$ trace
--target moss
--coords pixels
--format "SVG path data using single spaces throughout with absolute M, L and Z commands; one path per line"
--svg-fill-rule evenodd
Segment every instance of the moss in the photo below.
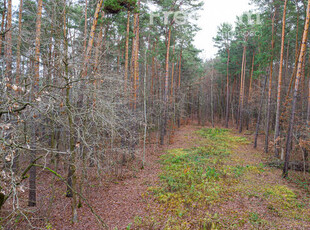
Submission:
M 200 146 L 186 149 L 179 148 L 168 150 L 166 154 L 161 157 L 162 172 L 157 186 L 149 187 L 147 195 L 155 204 L 149 206 L 149 216 L 143 218 L 136 229 L 241 229 L 250 226 L 254 229 L 282 229 L 272 221 L 263 219 L 263 215 L 253 210 L 223 210 L 221 215 L 217 215 L 211 207 L 219 207 L 227 202 L 235 202 L 236 198 L 260 200 L 262 206 L 266 204 L 266 210 L 276 217 L 285 219 L 289 222 L 310 220 L 309 205 L 305 205 L 308 200 L 301 202 L 295 192 L 285 185 L 272 184 L 265 180 L 271 169 L 260 163 L 252 165 L 242 156 L 233 151 L 233 147 L 248 143 L 246 138 L 235 136 L 227 129 L 201 129 L 195 133 L 201 137 L 197 142 Z
M 162 214 L 157 216 L 158 221 L 161 222 L 160 215 L 164 219 L 168 219 L 164 224 L 164 229 L 185 229 L 200 228 L 204 226 L 202 229 L 216 229 L 216 221 L 211 214 L 204 210 L 204 216 L 199 216 L 193 217 L 193 213 L 197 210 L 205 209 L 206 205 L 216 204 L 225 201 L 222 197 L 226 192 L 227 184 L 232 184 L 238 181 L 230 177 L 225 177 L 225 170 L 224 161 L 228 160 L 230 154 L 232 149 L 232 145 L 240 141 L 245 141 L 234 137 L 225 129 L 202 129 L 196 133 L 206 138 L 200 146 L 187 149 L 180 148 L 168 150 L 166 154 L 162 156 L 160 161 L 163 170 L 160 176 L 160 185 L 156 187 L 149 187 L 149 195 L 154 196 L 160 207 L 158 210 L 162 210 Z M 228 169 L 229 173 L 234 173 L 238 174 L 237 170 L 243 170 L 238 168 Z M 194 217 L 188 222 L 184 222 L 183 218 Z M 212 216 L 206 220 L 206 216 Z M 217 143 L 213 145 L 213 141 Z

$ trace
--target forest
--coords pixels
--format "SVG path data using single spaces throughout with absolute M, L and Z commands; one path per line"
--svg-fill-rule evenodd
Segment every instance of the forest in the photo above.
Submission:
M 255 9 L 238 15 L 235 22 L 226 22 L 219 25 L 213 41 L 218 50 L 214 58 L 203 60 L 201 51 L 193 44 L 199 29 L 196 16 L 205 4 L 200 0 L 0 0 L 1 23 L 0 46 L 0 229 L 310 229 L 310 44 L 308 40 L 310 19 L 310 0 L 250 0 Z

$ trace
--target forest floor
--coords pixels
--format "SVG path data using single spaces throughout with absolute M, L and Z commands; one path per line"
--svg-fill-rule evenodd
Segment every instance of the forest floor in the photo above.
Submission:
M 260 150 L 254 150 L 247 136 L 239 135 L 235 131 L 219 128 L 205 128 L 195 125 L 188 125 L 182 127 L 174 133 L 171 143 L 160 150 L 148 145 L 145 169 L 141 170 L 137 165 L 130 165 L 131 169 L 125 173 L 122 180 L 113 180 L 102 185 L 92 181 L 87 196 L 96 211 L 111 229 L 271 229 L 310 229 L 310 194 L 308 188 L 297 183 L 299 177 L 303 177 L 302 173 L 294 173 L 294 182 L 282 178 L 280 169 L 267 167 L 265 163 L 268 157 Z M 50 229 L 99 229 L 95 219 L 84 204 L 78 211 L 79 215 L 79 223 L 73 226 L 70 223 L 70 208 L 68 204 L 66 213 L 60 210 L 52 214 Z

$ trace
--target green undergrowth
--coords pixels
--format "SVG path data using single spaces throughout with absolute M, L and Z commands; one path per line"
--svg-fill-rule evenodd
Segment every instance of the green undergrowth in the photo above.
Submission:
M 261 182 L 256 183 L 256 177 L 266 174 L 268 170 L 263 164 L 247 165 L 236 162 L 240 158 L 234 158 L 233 148 L 249 143 L 246 138 L 233 135 L 230 130 L 217 128 L 211 129 L 205 128 L 197 131 L 192 135 L 197 135 L 201 138 L 194 143 L 196 147 L 185 149 L 180 148 L 168 150 L 166 154 L 161 157 L 162 172 L 159 176 L 160 182 L 157 186 L 149 187 L 146 196 L 150 197 L 154 202 L 148 206 L 148 216 L 144 218 L 137 218 L 132 226 L 132 229 L 236 229 L 246 226 L 252 228 L 272 229 L 275 224 L 272 220 L 265 220 L 264 215 L 249 209 L 240 210 L 227 208 L 224 213 L 218 212 L 216 208 L 239 199 L 249 200 L 253 198 L 261 200 L 258 204 L 263 206 L 270 215 L 297 220 L 310 221 L 307 215 L 302 216 L 298 213 L 305 210 L 305 203 L 299 200 L 296 194 L 286 186 Z
M 203 137 L 199 144 L 201 146 L 184 149 L 173 149 L 166 152 L 168 153 L 161 157 L 162 171 L 160 175 L 160 182 L 159 186 L 148 188 L 148 195 L 153 197 L 157 203 L 157 207 L 151 218 L 146 218 L 138 225 L 141 229 L 144 225 L 167 229 L 216 229 L 218 219 L 217 215 L 207 212 L 208 206 L 222 201 L 222 197 L 225 193 L 226 184 L 237 183 L 239 175 L 243 173 L 243 169 L 236 167 L 225 167 L 225 161 L 228 161 L 233 146 L 247 142 L 246 138 L 236 137 L 230 134 L 229 130 L 225 129 L 202 129 L 193 134 Z

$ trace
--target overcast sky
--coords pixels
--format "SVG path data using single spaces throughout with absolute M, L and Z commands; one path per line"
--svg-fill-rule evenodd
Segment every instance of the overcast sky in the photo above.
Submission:
M 240 15 L 244 12 L 254 8 L 253 6 L 249 5 L 250 0 L 204 0 L 204 9 L 199 12 L 200 17 L 198 21 L 198 25 L 202 30 L 198 32 L 198 33 L 195 39 L 195 44 L 198 49 L 202 49 L 203 51 L 201 55 L 202 59 L 211 58 L 217 53 L 217 48 L 215 48 L 213 43 L 212 38 L 216 36 L 217 28 L 220 24 L 224 22 L 228 22 L 234 24 L 236 17 Z

